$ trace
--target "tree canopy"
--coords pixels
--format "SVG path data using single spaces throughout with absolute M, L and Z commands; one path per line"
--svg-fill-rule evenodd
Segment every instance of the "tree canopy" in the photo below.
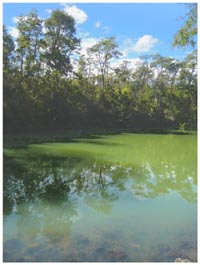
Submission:
M 185 19 L 183 27 L 176 33 L 176 34 L 173 41 L 173 46 L 183 47 L 187 46 L 191 45 L 189 46 L 195 47 L 196 43 L 197 29 L 197 3 L 190 3 L 192 4 L 187 5 L 189 10 L 186 15 L 184 21 Z
M 121 55 L 115 38 L 111 36 L 100 40 L 88 50 L 86 54 L 78 54 L 81 41 L 76 37 L 75 21 L 72 17 L 60 10 L 54 10 L 49 18 L 43 21 L 34 10 L 26 16 L 19 17 L 17 26 L 19 34 L 15 45 L 5 26 L 3 30 L 3 78 L 4 132 L 32 130 L 86 129 L 111 128 L 170 128 L 175 129 L 179 128 L 196 129 L 197 115 L 197 54 L 195 50 L 184 59 L 180 60 L 158 54 L 149 55 L 141 57 L 137 67 L 131 68 L 128 60 L 113 65 Z M 174 45 L 183 46 L 187 44 L 193 45 L 196 32 L 196 5 L 191 5 L 185 28 L 176 35 Z

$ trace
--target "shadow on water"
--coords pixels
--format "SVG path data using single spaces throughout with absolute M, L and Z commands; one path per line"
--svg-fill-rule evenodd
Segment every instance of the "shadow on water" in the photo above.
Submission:
M 4 224 L 14 214 L 16 218 L 17 236 L 4 241 L 4 261 L 109 261 L 118 262 L 133 261 L 133 255 L 136 261 L 173 261 L 179 254 L 184 258 L 191 251 L 190 259 L 196 255 L 193 244 L 185 246 L 185 250 L 183 254 L 183 246 L 178 246 L 175 254 L 173 248 L 168 249 L 166 256 L 156 248 L 155 253 L 145 253 L 139 249 L 139 243 L 132 243 L 130 249 L 119 242 L 116 236 L 118 232 L 114 230 L 110 235 L 94 233 L 87 235 L 78 234 L 72 237 L 72 225 L 80 218 L 79 209 L 80 198 L 86 206 L 93 209 L 98 213 L 110 216 L 116 203 L 124 192 L 130 192 L 135 199 L 153 198 L 176 191 L 189 203 L 195 203 L 197 198 L 194 179 L 185 170 L 176 172 L 173 165 L 164 164 L 156 171 L 148 162 L 140 166 L 125 167 L 109 163 L 99 163 L 90 157 L 86 158 L 85 156 L 62 158 L 43 156 L 36 156 L 32 157 L 26 156 L 19 158 L 4 155 L 4 175 L 3 186 L 4 192 L 3 196 Z M 95 140 L 91 142 L 96 144 Z
M 4 135 L 4 147 L 9 148 L 9 147 L 20 148 L 24 148 L 28 145 L 32 144 L 53 143 L 59 142 L 62 143 L 75 143 L 81 139 L 89 140 L 99 140 L 106 136 L 118 135 L 126 133 L 147 134 L 163 134 L 186 135 L 194 135 L 198 132 L 194 131 L 182 131 L 178 130 L 160 129 L 153 129 L 133 128 L 126 128 L 122 129 L 118 129 L 87 131 L 82 130 L 78 131 L 54 132 L 44 132 L 32 134 L 33 133 L 27 134 L 29 133 L 23 134 L 18 134 L 18 136 L 14 135 Z M 103 144 L 102 142 L 100 143 L 97 141 L 96 144 Z M 90 143 L 90 141 L 87 142 Z M 107 144 L 109 143 L 104 143 Z
M 21 149 L 21 148 L 25 149 L 30 145 L 35 144 L 54 143 L 85 143 L 108 146 L 115 146 L 119 145 L 118 143 L 114 143 L 103 141 L 102 140 L 104 135 L 100 136 L 96 135 L 92 135 L 84 136 L 84 135 L 80 138 L 58 137 L 53 137 L 29 138 L 24 137 L 24 138 L 18 137 L 20 138 L 7 138 L 4 142 L 4 148 L 10 148 Z
M 92 139 L 93 140 L 81 139 L 77 140 L 77 142 L 82 143 L 86 143 L 95 145 L 110 146 L 120 146 L 123 144 L 121 143 L 115 143 L 103 141 L 101 141 L 103 140 L 97 141 L 102 138 L 98 138 L 98 140 L 94 140 Z

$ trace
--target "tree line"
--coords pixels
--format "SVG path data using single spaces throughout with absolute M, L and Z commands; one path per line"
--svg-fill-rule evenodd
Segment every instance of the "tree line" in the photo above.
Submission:
M 183 61 L 157 54 L 141 56 L 136 68 L 130 68 L 130 62 L 125 60 L 114 67 L 112 62 L 118 60 L 122 54 L 119 49 L 114 37 L 109 37 L 102 39 L 87 50 L 87 54 L 80 54 L 81 41 L 76 35 L 75 21 L 72 17 L 60 10 L 54 10 L 49 18 L 43 20 L 38 16 L 36 11 L 32 11 L 28 15 L 18 17 L 17 29 L 19 33 L 15 43 L 5 26 L 3 26 L 3 118 L 4 132 L 76 129 L 139 128 L 147 128 L 196 129 L 197 123 L 197 52 L 195 48 Z M 184 27 L 177 33 L 174 39 L 174 45 L 179 46 L 191 45 L 195 47 L 196 24 L 194 17 L 195 5 L 191 5 Z

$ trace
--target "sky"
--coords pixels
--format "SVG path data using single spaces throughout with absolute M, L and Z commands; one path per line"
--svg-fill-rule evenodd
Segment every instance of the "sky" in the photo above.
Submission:
M 74 3 L 70 4 L 66 3 L 57 3 L 48 2 L 44 3 L 3 3 L 3 23 L 15 40 L 17 36 L 17 17 L 21 15 L 27 15 L 31 10 L 36 10 L 40 18 L 45 19 L 50 17 L 52 11 L 56 9 L 61 9 L 73 16 L 76 22 L 76 31 L 77 37 L 81 38 L 82 53 L 86 53 L 86 48 L 90 47 L 96 43 L 102 38 L 114 36 L 118 45 L 118 48 L 122 53 L 120 60 L 127 60 L 133 63 L 137 61 L 139 57 L 143 55 L 159 53 L 163 56 L 169 56 L 182 61 L 192 49 L 190 48 L 173 48 L 172 45 L 173 38 L 177 31 L 183 26 L 184 22 L 183 18 L 187 11 L 186 5 L 182 3 L 107 3 Z

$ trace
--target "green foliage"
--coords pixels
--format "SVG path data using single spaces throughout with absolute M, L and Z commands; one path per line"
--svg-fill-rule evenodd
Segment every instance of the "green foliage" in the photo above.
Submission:
M 177 32 L 174 38 L 173 45 L 173 46 L 184 47 L 189 45 L 193 47 L 195 47 L 196 43 L 197 29 L 197 3 L 193 3 L 191 4 L 187 4 L 189 8 L 189 12 L 186 14 L 186 18 L 184 26 Z
M 3 27 L 3 65 L 4 71 L 8 70 L 8 69 L 11 65 L 11 56 L 13 52 L 15 47 L 14 44 L 14 43 L 10 34 L 9 35 L 4 25 Z
M 75 50 L 79 43 L 79 40 L 75 36 L 75 23 L 73 18 L 64 12 L 59 10 L 56 10 L 52 12 L 50 19 L 49 17 L 45 22 L 45 27 L 46 31 L 45 35 L 45 39 L 47 46 L 46 52 L 44 53 L 44 57 L 46 60 L 47 64 L 50 68 L 55 69 L 59 71 L 63 74 L 67 76 L 72 69 L 70 62 L 70 58 L 69 56 L 72 51 Z
M 124 61 L 115 68 L 111 67 L 111 60 L 116 59 L 121 54 L 113 37 L 103 39 L 88 50 L 88 54 L 78 56 L 74 55 L 78 48 L 80 42 L 76 37 L 74 18 L 59 10 L 52 12 L 51 17 L 43 21 L 38 17 L 36 12 L 32 12 L 25 17 L 21 16 L 18 23 L 19 36 L 17 40 L 17 47 L 14 51 L 14 42 L 4 26 L 3 45 L 4 62 L 3 67 L 4 77 L 3 82 L 4 88 L 3 92 L 4 100 L 4 130 L 9 132 L 21 130 L 35 130 L 92 129 L 127 128 L 165 128 L 172 129 L 183 128 L 182 123 L 186 129 L 196 129 L 197 123 L 197 52 L 194 51 L 181 61 L 159 55 L 159 54 L 143 56 L 135 69 L 131 69 L 128 61 Z M 74 62 L 77 61 L 77 67 L 72 67 L 72 57 Z M 45 31 L 41 26 L 45 24 Z
M 185 125 L 187 124 L 183 123 L 180 123 L 179 126 L 179 130 L 182 132 L 186 131 L 185 130 Z
M 114 37 L 109 37 L 111 38 L 106 38 L 101 40 L 96 44 L 92 46 L 89 50 L 89 53 L 93 55 L 94 55 L 94 63 L 99 66 L 98 67 L 100 71 L 102 84 L 102 86 L 104 89 L 106 84 L 105 82 L 108 77 L 109 67 L 109 61 L 114 58 L 118 58 L 119 54 L 120 56 L 121 54 L 117 49 L 117 45 Z
M 27 16 L 20 16 L 18 22 L 18 24 L 17 28 L 19 32 L 19 36 L 17 39 L 17 45 L 16 56 L 19 62 L 20 62 L 20 66 L 21 74 L 23 75 L 24 73 L 30 76 L 30 75 L 34 74 L 38 74 L 40 70 L 40 55 L 41 49 L 45 47 L 44 42 L 42 39 L 42 20 L 40 19 L 35 11 L 31 11 Z

